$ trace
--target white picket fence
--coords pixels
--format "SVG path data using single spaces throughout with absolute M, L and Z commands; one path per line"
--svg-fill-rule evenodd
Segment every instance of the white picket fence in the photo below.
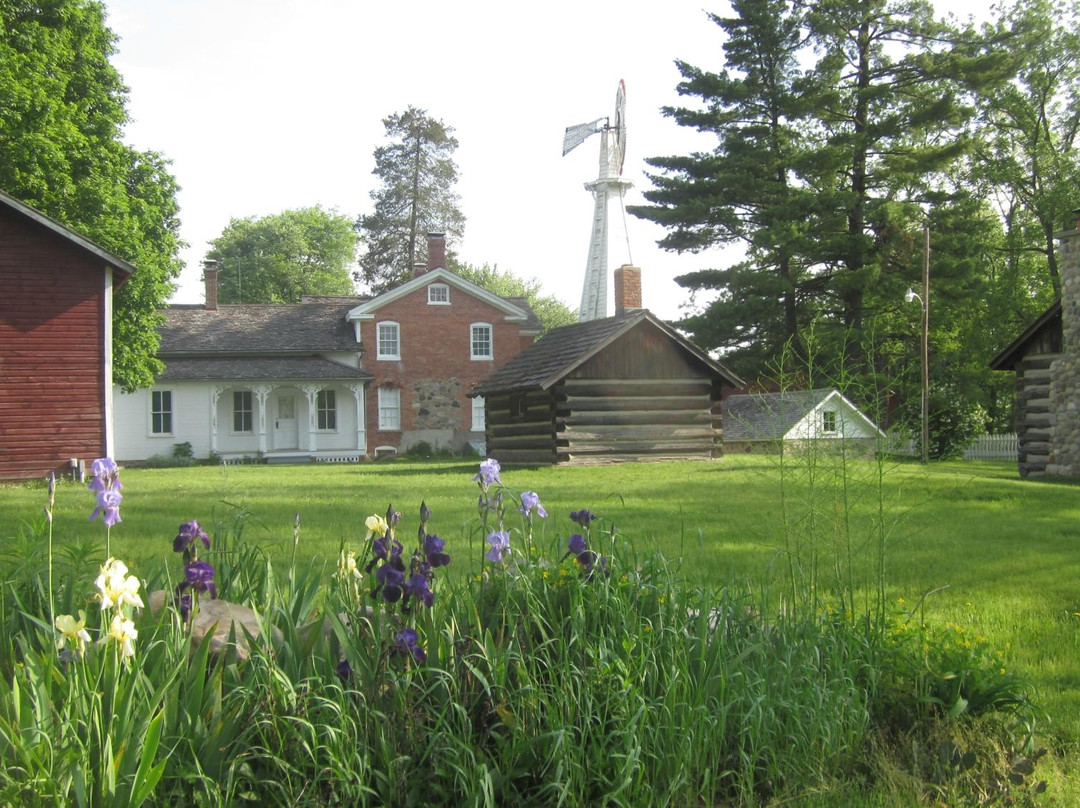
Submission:
M 1018 436 L 1014 433 L 1009 434 L 985 435 L 978 438 L 967 448 L 963 452 L 963 460 L 1016 460 L 1018 449 Z M 915 457 L 919 455 L 918 442 L 914 439 L 905 439 L 891 433 L 888 437 L 889 443 L 889 451 L 894 454 Z
M 985 435 L 979 438 L 970 446 L 964 450 L 963 455 L 964 460 L 976 459 L 983 460 L 1016 460 L 1018 455 L 1018 436 L 1014 433 L 1011 434 Z

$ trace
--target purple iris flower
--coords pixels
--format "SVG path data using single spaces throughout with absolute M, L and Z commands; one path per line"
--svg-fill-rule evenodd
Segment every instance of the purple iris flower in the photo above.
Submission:
M 587 551 L 587 546 L 586 541 L 581 534 L 575 534 L 570 536 L 568 546 L 568 555 L 573 555 L 577 556 Z
M 521 504 L 519 510 L 523 515 L 528 516 L 534 511 L 542 518 L 546 518 L 548 514 L 540 502 L 539 494 L 532 492 L 525 491 L 520 496 L 520 500 Z
M 583 510 L 571 512 L 570 519 L 584 528 L 588 528 L 590 526 L 591 522 L 599 518 L 597 514 L 592 513 L 587 509 L 581 509 Z
M 434 534 L 426 534 L 423 541 L 423 551 L 427 562 L 430 567 L 435 568 L 448 565 L 450 562 L 450 556 L 444 552 L 445 541 Z
M 345 659 L 338 663 L 336 670 L 338 675 L 341 679 L 346 681 L 351 677 L 352 671 L 351 666 L 347 659 Z
M 407 653 L 418 663 L 423 663 L 427 657 L 425 650 L 419 645 L 419 636 L 415 629 L 407 628 L 396 634 L 396 644 L 392 650 L 396 653 L 404 654 Z
M 91 521 L 101 515 L 104 523 L 107 527 L 111 527 L 117 523 L 122 521 L 120 516 L 119 507 L 122 501 L 122 496 L 116 488 L 106 488 L 97 492 L 97 505 L 90 517 Z
M 94 460 L 91 467 L 92 477 L 88 484 L 89 491 L 100 492 L 107 489 L 120 490 L 124 487 L 119 479 L 119 468 L 112 458 L 107 457 Z
M 377 595 L 381 589 L 383 599 L 391 604 L 401 599 L 405 575 L 403 571 L 395 568 L 392 564 L 388 563 L 379 567 L 375 574 L 378 584 L 372 595 Z
M 210 541 L 206 532 L 202 530 L 197 521 L 193 520 L 180 525 L 178 535 L 174 538 L 173 547 L 175 552 L 182 553 L 189 553 L 197 540 L 202 542 L 204 548 L 209 549 L 210 545 Z
M 505 555 L 510 554 L 509 534 L 503 531 L 494 531 L 486 538 L 491 547 L 485 557 L 494 562 L 499 562 L 503 561 Z
M 492 458 L 487 458 L 481 461 L 478 474 L 473 477 L 472 480 L 480 483 L 483 488 L 497 483 L 501 484 L 500 473 L 501 467 L 498 461 Z
M 186 621 L 190 615 L 193 605 L 192 597 L 191 594 L 182 594 L 179 598 L 179 610 L 182 621 Z
M 205 561 L 192 561 L 185 565 L 185 580 L 182 586 L 188 588 L 197 593 L 209 593 L 211 598 L 216 598 L 216 586 L 213 581 L 214 573 L 213 567 Z
M 404 587 L 406 597 L 413 597 L 422 601 L 425 606 L 431 607 L 435 596 L 429 587 L 429 582 L 426 576 L 422 574 L 415 574 L 410 576 Z

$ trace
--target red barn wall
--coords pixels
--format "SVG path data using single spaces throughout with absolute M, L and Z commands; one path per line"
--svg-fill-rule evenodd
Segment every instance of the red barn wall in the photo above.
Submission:
M 68 469 L 71 457 L 89 460 L 105 455 L 104 368 L 105 267 L 58 235 L 8 209 L 0 208 L 0 369 L 0 479 L 28 479 Z

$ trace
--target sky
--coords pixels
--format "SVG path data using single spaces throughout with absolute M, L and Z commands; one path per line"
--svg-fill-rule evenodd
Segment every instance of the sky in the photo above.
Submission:
M 727 13 L 727 2 L 558 0 L 530 4 L 492 0 L 105 0 L 109 27 L 120 37 L 113 61 L 130 89 L 125 139 L 138 149 L 158 151 L 170 160 L 179 185 L 183 269 L 173 303 L 202 303 L 201 263 L 209 244 L 235 218 L 262 216 L 317 204 L 352 218 L 372 211 L 374 149 L 385 142 L 383 118 L 412 104 L 454 129 L 460 206 L 467 219 L 463 241 L 453 246 L 460 260 L 540 280 L 543 290 L 575 308 L 581 296 L 594 200 L 583 184 L 597 177 L 600 140 L 596 135 L 566 157 L 560 156 L 564 128 L 613 114 L 619 80 L 627 87 L 627 145 L 623 176 L 634 184 L 624 203 L 644 204 L 646 158 L 709 149 L 714 143 L 661 115 L 662 105 L 679 105 L 677 59 L 714 71 L 723 68 L 722 33 L 705 12 Z M 717 250 L 680 256 L 657 248 L 664 229 L 628 214 L 610 234 L 609 265 L 631 263 L 641 268 L 644 304 L 664 319 L 683 317 L 689 294 L 673 281 L 677 275 L 736 261 L 738 252 Z

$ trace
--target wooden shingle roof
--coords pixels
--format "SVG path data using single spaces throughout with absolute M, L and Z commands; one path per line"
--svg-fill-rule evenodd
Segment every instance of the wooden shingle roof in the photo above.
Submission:
M 741 386 L 744 382 L 694 344 L 647 310 L 642 309 L 614 316 L 564 326 L 550 331 L 534 344 L 528 347 L 470 391 L 470 396 L 482 396 L 539 389 L 547 389 L 629 330 L 641 323 L 646 323 L 662 331 L 719 376 L 734 386 Z
M 209 310 L 200 305 L 191 306 L 177 305 L 164 310 L 166 321 L 160 328 L 161 340 L 159 354 L 163 359 L 178 356 L 245 354 L 306 354 L 329 351 L 358 351 L 354 326 L 345 319 L 345 314 L 363 298 L 339 298 L 313 299 L 297 304 L 230 304 Z
M 297 356 L 293 357 L 170 358 L 163 373 L 158 377 L 158 382 L 199 381 L 215 381 L 246 382 L 276 380 L 303 381 L 364 380 L 373 378 L 371 373 L 316 356 Z

